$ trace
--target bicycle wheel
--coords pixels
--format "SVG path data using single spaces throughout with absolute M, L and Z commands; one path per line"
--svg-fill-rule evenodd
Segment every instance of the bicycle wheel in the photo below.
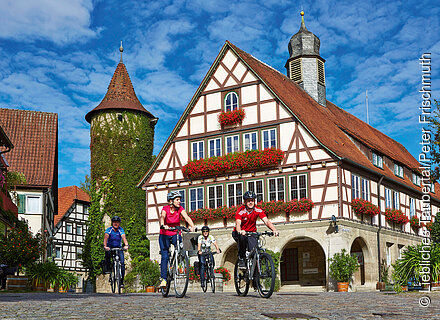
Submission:
M 116 265 L 116 274 L 115 278 L 116 286 L 118 290 L 118 294 L 121 294 L 121 283 L 122 279 L 121 270 L 120 262 L 119 261 Z
M 115 275 L 116 273 L 116 267 L 115 263 L 113 263 L 112 268 L 110 275 L 110 279 L 109 279 L 110 281 L 112 293 L 115 293 L 116 285 Z
M 172 262 L 170 261 L 169 260 L 168 265 L 167 274 L 166 285 L 165 287 L 161 287 L 161 292 L 163 297 L 167 297 L 169 293 L 172 279 L 171 273 L 170 269 L 172 265 Z
M 212 292 L 215 293 L 215 279 L 214 270 L 211 264 L 209 272 L 210 275 L 209 276 L 211 287 Z
M 176 297 L 180 298 L 185 296 L 188 287 L 189 277 L 189 260 L 185 253 L 178 255 L 175 261 L 174 276 L 174 285 Z
M 261 297 L 265 298 L 269 298 L 272 294 L 274 290 L 275 282 L 275 269 L 273 261 L 271 256 L 266 253 L 262 253 L 260 256 L 258 269 L 256 271 L 256 276 L 257 288 L 259 293 Z
M 205 272 L 205 276 L 204 278 L 205 280 L 203 286 L 202 284 L 202 288 L 203 292 L 206 292 L 207 290 L 209 278 L 209 276 L 207 272 Z
M 236 291 L 239 296 L 246 296 L 249 290 L 249 279 L 247 269 L 240 269 L 238 266 L 238 259 L 237 261 L 234 270 L 234 283 Z

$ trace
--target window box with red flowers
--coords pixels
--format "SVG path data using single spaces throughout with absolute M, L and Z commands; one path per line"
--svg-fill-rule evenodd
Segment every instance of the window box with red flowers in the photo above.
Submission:
M 431 232 L 432 232 L 434 222 L 430 221 L 432 222 L 428 222 L 425 224 L 423 224 L 424 228 L 425 226 L 427 230 Z
M 397 209 L 386 209 L 385 212 L 385 219 L 389 222 L 391 223 L 392 222 L 403 225 L 409 222 L 409 220 L 408 218 L 401 210 Z
M 417 216 L 413 216 L 409 221 L 412 228 L 417 229 L 419 229 L 421 226 L 419 218 Z
M 281 201 L 277 201 L 261 202 L 258 206 L 262 208 L 267 215 L 272 215 L 283 212 L 295 214 L 296 213 L 304 213 L 310 211 L 314 207 L 314 203 L 310 200 L 305 198 L 299 200 L 295 199 L 291 201 L 287 202 Z M 188 213 L 192 220 L 213 220 L 221 218 L 226 218 L 235 219 L 235 214 L 238 208 L 237 206 L 232 207 L 222 206 L 222 207 L 211 209 L 213 208 L 203 208 L 192 211 Z
M 231 280 L 231 275 L 228 269 L 227 269 L 223 267 L 219 267 L 214 270 L 215 273 L 219 273 L 223 275 L 222 276 L 223 282 L 227 282 L 227 281 Z
M 190 179 L 212 176 L 217 176 L 228 173 L 249 171 L 267 168 L 279 165 L 284 156 L 284 152 L 282 150 L 274 148 L 269 148 L 264 150 L 250 150 L 243 152 L 238 152 L 232 153 L 219 157 L 213 157 L 206 159 L 202 159 L 190 161 L 182 168 L 183 175 Z
M 236 109 L 238 110 L 228 111 L 222 111 L 219 116 L 218 119 L 219 122 L 222 127 L 238 124 L 241 124 L 245 116 L 245 113 L 243 109 Z
M 378 214 L 379 214 L 380 210 L 378 207 L 370 202 L 363 199 L 362 199 L 357 198 L 352 200 L 351 204 L 353 212 L 357 214 L 364 214 L 372 217 Z

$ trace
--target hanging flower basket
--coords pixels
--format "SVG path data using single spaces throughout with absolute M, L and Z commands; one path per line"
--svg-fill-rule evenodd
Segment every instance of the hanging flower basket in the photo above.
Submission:
M 409 221 L 412 228 L 417 229 L 419 229 L 421 226 L 419 218 L 417 216 L 413 216 Z
M 228 111 L 226 112 L 222 111 L 219 116 L 218 120 L 221 126 L 223 127 L 236 124 L 241 124 L 245 116 L 245 113 L 243 109 L 236 109 L 238 110 Z
M 274 148 L 270 148 L 263 150 L 250 150 L 243 152 L 238 152 L 232 153 L 219 157 L 213 157 L 206 159 L 202 159 L 190 161 L 182 168 L 183 175 L 188 178 L 198 178 L 212 176 L 216 176 L 228 173 L 248 171 L 267 168 L 279 165 L 284 156 L 284 152 L 282 150 Z
M 262 202 L 257 205 L 264 210 L 267 215 L 273 215 L 277 213 L 283 212 L 292 213 L 304 213 L 310 211 L 314 207 L 314 203 L 310 199 L 304 198 L 299 200 L 295 199 L 291 201 L 287 202 L 281 201 L 276 201 Z M 188 213 L 192 220 L 213 220 L 221 218 L 228 218 L 235 219 L 235 214 L 239 207 L 235 206 L 231 207 L 223 206 L 221 207 L 212 209 L 210 208 L 203 208 L 192 211 Z M 183 216 L 181 219 L 183 220 Z
M 425 226 L 427 229 L 427 231 L 428 229 L 431 233 L 433 228 L 433 223 L 435 222 L 430 221 L 432 222 L 428 222 L 425 224 L 421 223 L 424 224 L 421 226 Z
M 363 199 L 362 199 L 357 198 L 352 200 L 351 204 L 353 212 L 357 214 L 364 214 L 372 217 L 378 214 L 379 214 L 380 210 L 378 207 L 370 202 Z
M 397 209 L 386 209 L 385 212 L 385 219 L 389 222 L 393 222 L 399 224 L 405 224 L 409 222 L 409 220 L 408 218 L 401 210 Z

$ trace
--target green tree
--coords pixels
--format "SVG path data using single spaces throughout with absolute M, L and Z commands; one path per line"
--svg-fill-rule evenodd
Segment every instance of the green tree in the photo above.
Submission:
M 432 161 L 435 166 L 431 173 L 431 181 L 435 181 L 439 180 L 440 176 L 440 167 L 439 169 L 440 161 L 440 100 L 434 100 L 435 109 L 432 113 L 433 116 L 427 118 L 432 122 L 430 126 L 431 132 L 431 139 L 430 144 L 431 150 L 430 150 Z
M 435 216 L 435 219 L 432 225 L 431 232 L 430 230 L 431 236 L 431 240 L 436 244 L 440 245 L 440 216 L 439 214 Z
M 86 192 L 86 193 L 90 195 L 91 191 L 91 187 L 92 181 L 91 177 L 89 175 L 85 175 L 84 179 L 85 180 L 80 182 L 80 189 L 81 189 Z

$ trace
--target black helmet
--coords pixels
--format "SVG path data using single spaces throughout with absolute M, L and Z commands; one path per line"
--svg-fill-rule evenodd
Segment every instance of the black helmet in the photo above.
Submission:
M 111 221 L 113 222 L 111 223 L 118 221 L 116 222 L 121 222 L 121 218 L 118 216 L 113 216 L 115 217 L 112 217 Z
M 256 197 L 258 196 L 254 193 L 256 192 L 250 191 L 246 191 L 243 196 L 243 200 L 254 199 L 258 198 Z
M 204 225 L 201 229 L 202 232 L 207 231 L 208 231 L 209 233 L 210 229 L 208 226 Z
M 179 191 L 172 191 L 168 193 L 167 197 L 167 201 L 174 200 L 175 198 L 180 197 L 181 199 L 181 195 Z

